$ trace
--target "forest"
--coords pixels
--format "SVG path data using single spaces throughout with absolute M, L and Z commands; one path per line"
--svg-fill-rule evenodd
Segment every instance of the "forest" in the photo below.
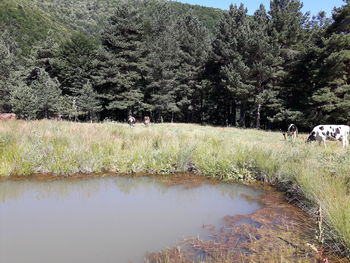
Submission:
M 125 121 L 130 113 L 139 119 L 148 114 L 153 122 L 180 122 L 267 129 L 278 129 L 294 122 L 303 131 L 319 123 L 339 124 L 350 124 L 350 1 L 344 1 L 343 7 L 335 8 L 331 16 L 322 11 L 315 16 L 302 12 L 302 3 L 298 0 L 271 0 L 269 8 L 262 5 L 251 16 L 243 4 L 230 6 L 228 11 L 159 0 L 60 0 L 3 0 L 0 4 L 0 112 L 15 112 L 18 118 L 31 120 L 63 115 L 66 119 L 78 121 Z

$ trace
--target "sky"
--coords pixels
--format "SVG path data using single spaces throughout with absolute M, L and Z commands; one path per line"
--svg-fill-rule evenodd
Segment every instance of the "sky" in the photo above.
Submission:
M 239 5 L 242 2 L 248 9 L 248 14 L 253 14 L 255 10 L 259 7 L 260 3 L 263 3 L 268 10 L 270 1 L 271 0 L 172 0 L 175 1 L 185 3 L 198 5 L 218 8 L 223 9 L 228 9 L 230 4 L 235 4 Z M 304 12 L 309 11 L 311 12 L 311 15 L 315 15 L 322 10 L 327 12 L 327 16 L 331 16 L 331 14 L 333 7 L 339 7 L 345 4 L 343 0 L 302 0 L 304 5 L 303 10 Z

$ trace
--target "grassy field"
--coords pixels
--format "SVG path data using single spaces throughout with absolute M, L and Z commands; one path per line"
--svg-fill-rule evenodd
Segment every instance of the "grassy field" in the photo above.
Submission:
M 301 135 L 295 143 L 284 141 L 281 133 L 245 129 L 225 128 L 184 124 L 159 124 L 148 127 L 138 124 L 133 130 L 125 124 L 111 123 L 98 124 L 59 122 L 43 120 L 30 122 L 22 121 L 0 121 L 0 176 L 28 175 L 34 173 L 52 173 L 62 175 L 81 173 L 115 172 L 122 173 L 152 173 L 163 174 L 190 171 L 227 180 L 253 181 L 259 179 L 277 183 L 294 197 L 306 200 L 308 209 L 322 210 L 322 216 L 334 231 L 350 249 L 350 150 L 342 149 L 340 142 L 329 142 L 327 149 L 316 144 L 305 145 L 306 135 Z M 317 239 L 329 238 L 326 234 Z

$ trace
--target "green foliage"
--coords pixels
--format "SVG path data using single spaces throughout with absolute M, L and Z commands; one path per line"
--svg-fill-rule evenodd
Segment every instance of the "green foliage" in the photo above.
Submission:
M 59 87 L 59 83 L 56 79 L 52 79 L 45 71 L 41 70 L 38 78 L 31 83 L 31 87 L 33 90 L 37 98 L 37 110 L 38 118 L 48 118 L 52 115 L 55 115 L 59 113 L 60 105 L 60 101 L 61 91 Z
M 15 44 L 12 39 L 9 35 L 8 32 L 4 32 L 0 37 L 0 112 L 9 112 L 11 107 L 10 108 L 9 100 L 11 89 L 10 90 L 11 80 L 13 77 L 13 72 L 15 69 L 15 47 L 11 45 Z
M 145 17 L 150 16 L 154 7 L 163 4 L 164 0 L 152 0 L 148 1 L 136 0 L 95 0 L 91 1 L 83 0 L 2 0 L 0 3 L 0 27 L 8 30 L 15 39 L 22 50 L 24 56 L 29 55 L 32 47 L 46 38 L 49 32 L 53 32 L 56 39 L 65 39 L 75 32 L 83 32 L 96 39 L 100 32 L 106 20 L 110 17 L 111 11 L 124 2 L 130 2 L 131 5 L 138 6 L 144 10 Z M 170 5 L 179 13 L 193 9 L 195 13 L 205 25 L 213 31 L 216 23 L 223 12 L 222 10 L 178 3 L 169 2 L 168 5 Z
M 55 58 L 52 67 L 53 74 L 57 76 L 62 86 L 64 93 L 71 95 L 80 90 L 83 86 L 90 78 L 93 68 L 93 60 L 95 59 L 98 45 L 97 41 L 89 36 L 85 34 L 81 33 L 74 33 L 72 36 L 60 45 L 55 55 Z
M 55 32 L 56 37 L 63 37 L 68 32 L 67 27 L 61 24 L 50 15 L 49 13 L 45 12 L 36 6 L 31 4 L 30 1 L 24 0 L 2 0 L 0 3 L 0 28 L 8 29 L 8 31 L 13 37 L 22 51 L 24 56 L 30 54 L 31 47 L 40 41 L 45 39 L 50 31 Z
M 19 85 L 14 88 L 11 94 L 11 98 L 10 100 L 13 110 L 18 116 L 19 118 L 28 119 L 36 119 L 38 109 L 37 107 L 38 103 L 38 99 L 35 94 L 34 89 L 30 87 L 23 83 L 20 83 Z
M 32 82 L 29 86 L 23 83 L 19 83 L 18 86 L 15 86 L 11 94 L 11 98 L 10 102 L 13 109 L 15 113 L 17 113 L 20 118 L 29 119 L 44 118 L 48 118 L 53 115 L 59 114 L 61 103 L 61 91 L 59 88 L 59 82 L 55 79 L 51 79 L 49 75 L 41 68 L 37 79 Z
M 332 21 L 322 12 L 312 18 L 301 12 L 302 3 L 297 0 L 271 0 L 269 12 L 262 6 L 250 17 L 244 6 L 232 6 L 226 11 L 157 0 L 99 0 L 90 1 L 54 0 L 5 0 L 0 3 L 0 24 L 5 30 L 0 39 L 0 108 L 2 112 L 21 111 L 18 97 L 26 97 L 31 88 L 38 94 L 38 103 L 30 103 L 35 113 L 28 113 L 27 105 L 23 105 L 23 118 L 41 118 L 60 113 L 72 119 L 85 121 L 106 119 L 123 120 L 131 113 L 140 119 L 147 114 L 155 121 L 175 121 L 208 123 L 246 127 L 269 128 L 280 128 L 291 122 L 296 122 L 301 129 L 308 129 L 313 125 L 323 122 L 347 123 L 349 118 L 349 82 L 350 40 L 348 34 L 349 3 L 335 10 Z M 46 77 L 40 80 L 39 69 Z M 47 105 L 42 101 L 48 99 Z
M 333 13 L 333 17 L 334 23 L 330 25 L 328 29 L 327 30 L 328 33 L 335 33 L 339 34 L 343 33 L 345 34 L 350 32 L 350 5 L 349 1 L 345 0 L 346 4 L 342 7 L 335 9 L 337 10 Z
M 210 41 L 208 31 L 192 13 L 177 14 L 176 11 L 164 4 L 154 11 L 150 26 L 150 37 L 148 41 L 150 72 L 149 86 L 147 90 L 151 97 L 150 102 L 153 106 L 153 116 L 158 120 L 172 121 L 180 120 L 191 121 L 198 120 L 200 113 L 195 110 L 194 106 L 199 100 L 198 96 L 203 71 L 210 49 Z
M 111 114 L 115 113 L 118 119 L 124 119 L 131 112 L 139 112 L 145 109 L 142 90 L 145 85 L 145 79 L 148 69 L 146 62 L 146 56 L 145 37 L 143 31 L 143 24 L 140 16 L 140 12 L 132 6 L 127 4 L 122 4 L 118 6 L 105 27 L 101 37 L 102 47 L 96 61 L 97 66 L 93 78 L 96 84 L 97 90 L 104 101 L 105 107 Z
M 83 85 L 82 89 L 77 92 L 77 108 L 83 113 L 80 115 L 85 115 L 90 120 L 96 120 L 97 118 L 96 114 L 102 110 L 101 102 L 98 98 L 98 94 L 94 91 L 92 86 L 90 82 L 88 81 L 87 83 Z

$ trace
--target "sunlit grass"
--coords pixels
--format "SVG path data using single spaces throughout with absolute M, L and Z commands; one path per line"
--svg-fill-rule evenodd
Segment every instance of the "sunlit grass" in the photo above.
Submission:
M 343 149 L 340 143 L 329 141 L 327 149 L 316 144 L 305 145 L 306 135 L 301 135 L 294 144 L 284 140 L 281 133 L 244 129 L 214 127 L 186 124 L 159 124 L 145 127 L 140 124 L 132 129 L 125 124 L 105 123 L 100 124 L 61 122 L 43 120 L 30 122 L 22 121 L 0 121 L 0 176 L 25 175 L 36 173 L 52 173 L 62 175 L 77 173 L 97 173 L 101 172 L 136 173 L 142 172 L 164 174 L 179 172 L 190 170 L 208 176 L 219 177 L 224 179 L 250 181 L 256 178 L 263 178 L 269 181 L 292 182 L 302 190 L 302 194 L 317 206 L 321 206 L 327 219 L 350 248 L 350 168 L 350 150 Z

